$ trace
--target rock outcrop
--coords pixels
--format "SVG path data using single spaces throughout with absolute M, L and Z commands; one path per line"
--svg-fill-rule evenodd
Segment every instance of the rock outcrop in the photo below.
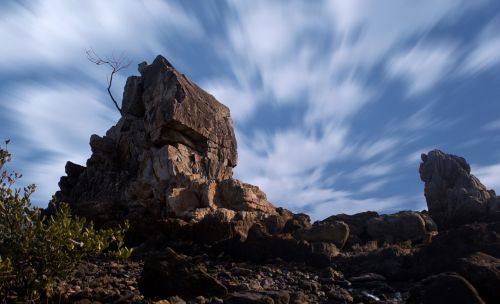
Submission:
M 347 243 L 347 247 L 362 245 L 369 242 L 394 243 L 398 243 L 406 241 L 411 241 L 414 243 L 429 243 L 433 237 L 437 234 L 437 226 L 427 213 L 423 212 L 409 211 L 401 211 L 395 214 L 381 215 L 372 211 L 369 211 L 351 215 L 343 214 L 331 216 L 322 221 L 315 223 L 315 226 L 323 226 L 338 222 L 344 223 L 348 226 Z
M 145 63 L 139 65 L 140 76 L 128 77 L 123 96 L 122 118 L 102 137 L 93 134 L 90 140 L 92 154 L 85 167 L 68 162 L 66 166 L 66 176 L 61 178 L 59 185 L 61 190 L 56 194 L 57 200 L 68 202 L 74 213 L 92 220 L 99 226 L 111 225 L 129 218 L 133 230 L 142 235 L 137 235 L 138 241 L 148 234 L 147 230 L 158 220 L 170 217 L 200 220 L 203 216 L 220 207 L 236 211 L 247 211 L 274 214 L 275 208 L 257 187 L 232 179 L 232 170 L 237 164 L 237 145 L 229 109 L 177 71 L 164 57 L 158 56 L 150 66 Z
M 377 240 L 386 241 L 390 243 L 395 243 L 409 240 L 415 242 L 420 242 L 429 243 L 433 236 L 437 234 L 437 228 L 434 222 L 426 213 L 410 211 L 402 211 L 394 214 L 382 215 L 372 218 L 366 222 L 366 232 L 372 239 Z
M 455 227 L 462 224 L 478 221 L 485 221 L 493 219 L 500 219 L 500 200 L 493 190 L 488 190 L 472 173 L 469 165 L 464 158 L 449 154 L 446 154 L 438 150 L 434 150 L 426 154 L 421 154 L 422 162 L 419 169 L 420 177 L 425 183 L 425 195 L 430 216 L 437 224 L 440 229 Z

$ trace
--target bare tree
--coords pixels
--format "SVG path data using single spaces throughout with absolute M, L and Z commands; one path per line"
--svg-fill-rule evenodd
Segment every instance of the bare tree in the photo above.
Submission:
M 111 90 L 113 80 L 113 76 L 121 70 L 127 68 L 132 62 L 126 58 L 123 53 L 117 57 L 114 53 L 109 57 L 105 57 L 103 58 L 96 54 L 93 49 L 85 50 L 88 60 L 93 63 L 97 65 L 108 65 L 111 69 L 111 73 L 107 80 L 108 85 L 107 90 L 109 95 L 118 111 L 123 115 L 122 110 L 113 96 Z

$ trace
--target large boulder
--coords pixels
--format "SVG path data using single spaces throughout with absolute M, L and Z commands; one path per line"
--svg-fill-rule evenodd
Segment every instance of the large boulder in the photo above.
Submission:
M 333 243 L 336 247 L 341 248 L 343 247 L 349 235 L 349 226 L 345 223 L 341 221 L 331 221 L 327 222 L 318 222 L 313 225 L 309 228 L 298 230 L 292 235 L 298 239 L 305 240 L 309 242 L 322 242 Z
M 411 295 L 407 302 L 411 304 L 415 303 L 430 304 L 452 303 L 461 304 L 485 304 L 484 300 L 479 295 L 475 288 L 463 277 L 455 273 L 442 273 L 426 278 L 409 291 Z
M 271 234 L 267 231 L 266 227 L 259 223 L 255 223 L 249 230 L 246 240 L 243 242 L 231 240 L 222 244 L 220 250 L 228 254 L 237 260 L 247 260 L 260 263 L 279 258 L 280 259 L 286 261 L 302 262 L 314 266 L 326 267 L 330 265 L 332 259 L 338 255 L 339 251 L 335 245 L 329 242 L 308 242 L 304 240 L 299 240 L 288 234 Z
M 459 270 L 462 275 L 463 276 L 476 287 L 482 298 L 489 303 L 500 303 L 500 260 L 489 255 L 479 252 L 475 252 L 469 256 L 462 258 L 459 264 Z
M 430 216 L 435 220 L 440 230 L 468 223 L 472 223 L 476 221 L 484 221 L 494 219 L 500 219 L 500 200 L 493 190 L 488 190 L 475 176 L 471 174 L 471 168 L 464 158 L 449 154 L 446 154 L 438 150 L 433 150 L 426 154 L 421 155 L 422 162 L 419 169 L 420 177 L 425 184 L 425 195 Z
M 379 216 L 378 212 L 370 211 L 354 214 L 353 215 L 343 214 L 333 215 L 321 221 L 320 223 L 325 223 L 325 224 L 330 222 L 341 221 L 345 223 L 349 226 L 349 236 L 347 241 L 347 245 L 350 246 L 357 244 L 365 243 L 366 241 L 371 240 L 367 233 L 367 222 L 371 219 Z
M 345 223 L 348 227 L 347 247 L 352 247 L 358 245 L 364 245 L 369 242 L 376 241 L 391 243 L 397 243 L 409 240 L 416 243 L 428 243 L 437 233 L 437 226 L 427 213 L 423 212 L 409 211 L 401 211 L 395 214 L 381 215 L 372 211 L 367 211 L 361 213 L 350 215 L 342 214 L 331 216 L 314 224 L 314 226 L 323 226 L 334 225 L 339 222 Z
M 136 235 L 136 241 L 140 242 L 155 230 L 155 223 L 165 218 L 171 217 L 189 220 L 202 215 L 201 208 L 207 214 L 220 207 L 236 211 L 252 211 L 273 214 L 276 208 L 268 202 L 264 193 L 254 186 L 232 179 L 232 169 L 237 165 L 237 144 L 229 109 L 176 70 L 164 57 L 158 56 L 151 65 L 143 63 L 139 66 L 140 76 L 128 77 L 123 96 L 122 116 L 116 125 L 107 131 L 105 136 L 92 135 L 90 142 L 92 153 L 85 167 L 68 162 L 66 166 L 66 176 L 61 178 L 60 189 L 56 194 L 57 200 L 69 203 L 73 213 L 91 219 L 98 226 L 112 225 L 129 218 L 132 227 L 128 237 Z
M 377 216 L 370 219 L 366 222 L 366 227 L 367 233 L 372 239 L 376 240 L 385 241 L 391 243 L 400 242 L 410 240 L 416 242 L 420 242 L 429 243 L 433 236 L 437 234 L 437 227 L 429 216 L 424 213 L 409 211 L 402 211 L 394 214 Z

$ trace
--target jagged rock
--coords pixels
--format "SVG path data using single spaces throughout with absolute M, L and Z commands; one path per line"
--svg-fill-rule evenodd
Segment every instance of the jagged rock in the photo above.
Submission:
M 300 214 L 293 214 L 291 218 L 287 220 L 283 228 L 283 232 L 286 233 L 291 233 L 301 229 L 307 229 L 312 227 L 311 221 L 309 216 L 308 215 L 303 213 L 298 213 Z
M 407 240 L 429 243 L 433 236 L 437 234 L 437 227 L 429 216 L 424 213 L 409 211 L 402 211 L 395 214 L 377 216 L 370 219 L 366 222 L 366 232 L 372 239 L 385 241 L 390 243 L 406 241 Z
M 443 273 L 426 278 L 426 279 L 410 290 L 411 295 L 407 302 L 408 303 L 436 304 L 440 303 L 473 304 L 485 304 L 475 289 L 466 279 L 455 273 Z
M 444 229 L 467 223 L 471 223 L 477 221 L 484 221 L 493 218 L 499 219 L 500 207 L 500 201 L 493 190 L 488 190 L 475 176 L 470 173 L 471 170 L 469 165 L 464 158 L 449 154 L 446 154 L 438 150 L 433 150 L 426 154 L 421 155 L 422 161 L 419 170 L 421 180 L 425 182 L 425 195 L 430 216 L 435 221 L 440 229 Z
M 269 233 L 273 234 L 284 233 L 291 232 L 289 231 L 285 231 L 285 228 L 288 222 L 293 219 L 296 215 L 286 209 L 282 208 L 276 208 L 276 214 L 269 215 L 264 221 L 264 226 L 266 226 Z
M 330 221 L 326 222 L 318 222 L 314 224 L 311 228 L 298 230 L 293 234 L 296 238 L 310 242 L 330 242 L 334 244 L 339 248 L 343 247 L 349 235 L 349 227 L 346 223 L 339 221 Z
M 150 258 L 146 261 L 139 280 L 139 289 L 144 296 L 149 297 L 164 298 L 177 295 L 188 299 L 200 296 L 225 296 L 227 293 L 227 288 L 214 278 L 206 273 L 206 269 L 203 265 L 193 263 L 189 257 L 177 253 L 170 248 L 166 248 L 164 253 L 160 256 Z
M 212 244 L 224 240 L 236 238 L 242 241 L 244 241 L 247 237 L 248 232 L 255 222 L 262 220 L 264 214 L 256 212 L 241 211 L 237 212 L 223 208 L 219 208 L 205 216 L 202 220 L 194 225 L 194 229 L 193 240 L 202 243 Z
M 163 218 L 170 217 L 199 220 L 203 216 L 220 207 L 236 211 L 257 211 L 272 214 L 276 213 L 273 205 L 267 201 L 266 195 L 254 186 L 232 179 L 232 169 L 237 165 L 237 145 L 229 109 L 177 71 L 164 57 L 158 56 L 150 66 L 142 62 L 139 68 L 141 75 L 129 77 L 125 86 L 122 109 L 123 115 L 116 125 L 106 132 L 105 136 L 92 135 L 90 142 L 92 153 L 85 168 L 68 162 L 66 169 L 67 177 L 62 177 L 56 197 L 60 201 L 68 202 L 74 214 L 93 220 L 97 226 L 110 225 L 129 219 L 132 227 L 128 237 L 137 234 L 135 238 L 139 242 L 156 230 L 156 223 Z
M 218 206 L 228 208 L 239 211 L 259 211 L 271 214 L 276 213 L 275 208 L 267 200 L 266 194 L 257 187 L 234 179 L 227 179 L 220 182 L 218 190 L 220 191 L 217 203 Z

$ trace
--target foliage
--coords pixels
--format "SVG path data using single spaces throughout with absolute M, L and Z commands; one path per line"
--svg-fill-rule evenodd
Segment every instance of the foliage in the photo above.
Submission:
M 129 258 L 131 250 L 124 246 L 124 234 L 128 227 L 128 223 L 115 229 L 95 229 L 91 221 L 87 224 L 85 218 L 71 217 L 68 205 L 63 203 L 58 204 L 55 212 L 49 216 L 44 216 L 41 210 L 31 206 L 30 196 L 35 190 L 35 185 L 14 189 L 14 183 L 22 176 L 16 173 L 9 173 L 4 170 L 0 176 L 0 299 L 13 294 L 29 300 L 38 299 L 56 277 L 62 278 L 66 275 L 83 259 L 90 256 L 105 254 L 112 255 L 117 258 Z M 7 149 L 0 148 L 0 170 L 10 159 L 10 155 Z M 110 246 L 117 249 L 110 252 Z

